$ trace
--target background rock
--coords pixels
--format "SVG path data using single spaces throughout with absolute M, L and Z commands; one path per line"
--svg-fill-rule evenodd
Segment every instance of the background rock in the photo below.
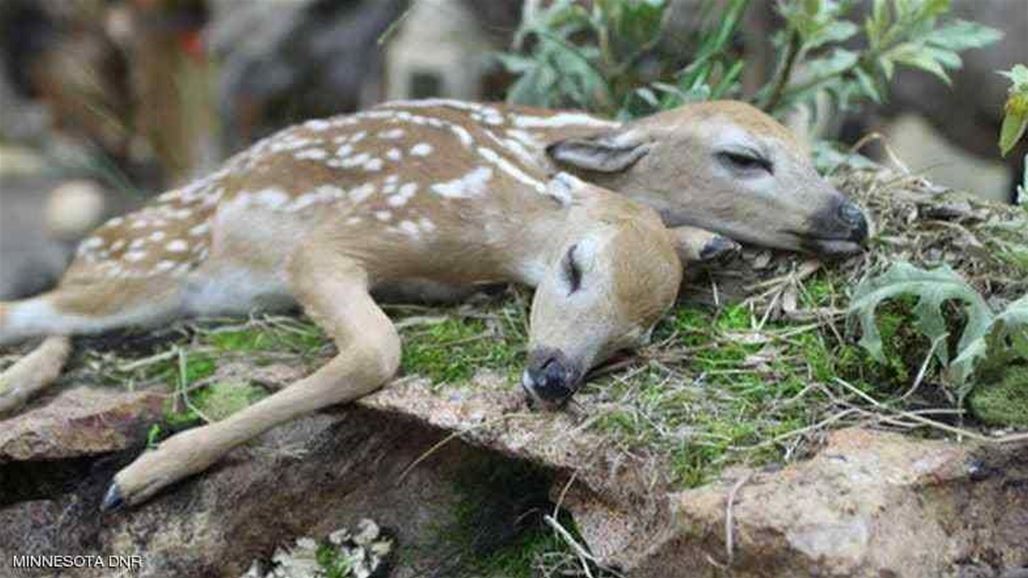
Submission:
M 593 434 L 579 430 L 572 413 L 527 412 L 518 394 L 508 388 L 456 390 L 406 378 L 355 405 L 320 413 L 275 429 L 255 443 L 235 451 L 212 470 L 173 486 L 150 502 L 131 510 L 98 516 L 97 506 L 111 475 L 132 458 L 133 450 L 92 458 L 0 463 L 0 478 L 30 474 L 42 481 L 33 495 L 5 501 L 0 511 L 0 564 L 10 564 L 10 554 L 80 553 L 142 555 L 146 564 L 140 576 L 239 576 L 251 563 L 300 536 L 321 536 L 370 516 L 396 534 L 398 555 L 393 576 L 453 576 L 470 548 L 487 548 L 510 539 L 530 512 L 553 511 L 548 497 L 574 515 L 579 532 L 600 561 L 636 577 L 996 576 L 1028 565 L 1028 448 L 961 444 L 858 429 L 836 431 L 813 459 L 776 471 L 730 470 L 714 485 L 678 492 L 661 482 L 659 462 L 620 453 Z M 81 570 L 71 576 L 101 576 L 105 570 Z M 725 546 L 730 526 L 733 546 Z
M 0 463 L 64 459 L 109 453 L 139 446 L 146 437 L 146 430 L 151 424 L 160 420 L 164 396 L 153 392 L 128 392 L 86 387 L 77 387 L 63 392 L 48 403 L 3 421 L 0 431 Z

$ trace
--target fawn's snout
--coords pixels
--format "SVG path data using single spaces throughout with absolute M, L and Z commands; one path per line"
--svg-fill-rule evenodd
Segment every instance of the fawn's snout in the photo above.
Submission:
M 814 233 L 801 238 L 801 244 L 804 249 L 828 257 L 844 256 L 859 251 L 866 242 L 869 234 L 869 226 L 866 216 L 859 206 L 838 194 L 839 201 L 815 216 L 808 224 L 808 230 Z
M 522 387 L 530 402 L 535 402 L 546 408 L 562 407 L 577 390 L 583 374 L 582 368 L 561 351 L 551 348 L 539 348 L 529 354 L 528 365 L 522 376 Z
M 854 202 L 846 201 L 840 207 L 838 211 L 838 218 L 850 231 L 849 240 L 862 245 L 866 241 L 868 234 L 868 224 L 863 212 Z

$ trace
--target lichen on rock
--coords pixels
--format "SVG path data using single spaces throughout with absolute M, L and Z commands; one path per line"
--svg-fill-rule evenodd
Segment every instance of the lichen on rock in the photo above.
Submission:
M 387 568 L 387 560 L 393 548 L 393 540 L 385 534 L 373 520 L 363 519 L 358 522 L 356 533 L 344 527 L 331 532 L 325 540 L 318 541 L 309 537 L 297 538 L 291 548 L 277 548 L 269 564 L 255 559 L 247 572 L 239 578 L 374 578 L 384 576 Z

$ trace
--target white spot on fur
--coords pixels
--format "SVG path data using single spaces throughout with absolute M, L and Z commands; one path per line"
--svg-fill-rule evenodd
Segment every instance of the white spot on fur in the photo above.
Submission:
M 464 128 L 454 124 L 450 124 L 449 127 L 451 131 L 455 133 L 460 141 L 464 146 L 469 147 L 474 144 L 474 140 L 470 133 Z
M 399 139 L 403 137 L 405 133 L 402 129 L 397 128 L 389 130 L 380 132 L 379 131 L 378 136 L 383 139 L 388 139 L 392 140 Z
M 338 187 L 330 185 L 323 185 L 318 187 L 313 191 L 300 196 L 293 200 L 285 209 L 289 211 L 299 211 L 316 204 L 320 204 L 329 203 L 342 198 L 346 194 L 344 190 Z
M 547 117 L 527 116 L 514 116 L 514 125 L 520 128 L 556 128 L 568 126 L 600 127 L 609 128 L 620 126 L 619 123 L 600 119 L 581 113 L 560 113 Z
M 375 187 L 368 182 L 349 191 L 348 196 L 352 203 L 359 203 L 365 200 L 375 192 Z
M 149 237 L 150 241 L 158 242 L 164 239 L 166 235 L 164 231 L 157 230 L 153 232 Z
M 401 151 L 397 148 L 391 148 L 385 153 L 386 158 L 392 161 L 399 161 L 402 159 L 402 155 Z
M 329 121 L 317 119 L 306 121 L 308 122 L 304 123 L 304 127 L 315 132 L 319 132 L 330 129 L 332 125 Z
M 165 249 L 170 252 L 176 253 L 180 252 L 184 252 L 188 250 L 189 246 L 187 242 L 181 239 L 175 239 L 170 241 L 165 245 Z
M 547 187 L 547 194 L 557 200 L 564 206 L 570 205 L 573 201 L 573 193 L 586 185 L 582 181 L 566 172 L 560 172 L 551 179 Z
M 478 151 L 484 158 L 497 166 L 503 171 L 520 182 L 531 187 L 540 193 L 546 193 L 546 187 L 544 183 L 531 177 L 508 160 L 502 157 L 493 150 L 483 147 L 478 147 Z
M 276 188 L 268 188 L 259 191 L 253 194 L 253 199 L 258 203 L 270 209 L 277 209 L 281 207 L 289 201 L 289 196 L 281 190 Z
M 132 262 L 136 262 L 144 260 L 148 254 L 144 251 L 133 250 L 125 253 L 124 258 L 127 261 Z
M 421 229 L 427 232 L 433 232 L 436 228 L 435 224 L 429 219 L 425 217 L 421 217 L 418 222 Z
M 341 167 L 351 168 L 356 167 L 363 165 L 368 162 L 371 158 L 369 154 L 365 153 L 360 153 L 358 155 L 346 158 L 341 161 Z
M 383 210 L 381 211 L 376 211 L 374 214 L 375 218 L 383 222 L 389 221 L 392 217 L 392 212 Z
M 478 167 L 457 179 L 441 183 L 434 184 L 430 187 L 435 193 L 448 198 L 467 198 L 480 195 L 485 191 L 486 184 L 492 177 L 493 173 L 492 169 L 485 167 Z
M 381 158 L 373 158 L 364 163 L 364 170 L 372 172 L 380 171 L 384 164 Z
M 160 195 L 157 199 L 161 202 L 166 203 L 174 201 L 179 199 L 182 195 L 181 191 L 177 190 L 171 190 Z
M 190 236 L 200 236 L 204 235 L 208 232 L 210 228 L 210 223 L 205 222 L 192 227 L 191 227 L 188 232 Z
M 414 195 L 416 192 L 418 187 L 416 183 L 410 182 L 412 183 L 407 183 L 400 187 L 396 194 L 389 197 L 387 202 L 388 202 L 390 206 L 397 207 L 405 205 Z
M 414 156 L 425 157 L 432 153 L 433 147 L 429 143 L 421 142 L 414 145 L 410 150 L 410 154 Z
M 403 185 L 399 188 L 399 194 L 404 195 L 409 197 L 413 196 L 416 192 L 418 188 L 418 184 L 414 182 L 410 182 Z
M 352 226 L 361 223 L 362 219 L 361 218 L 356 216 L 351 216 L 353 217 L 350 217 L 345 220 L 345 224 L 348 225 Z
M 322 149 L 305 149 L 294 154 L 294 158 L 298 160 L 323 160 L 328 157 L 328 153 Z
M 412 237 L 412 238 L 416 238 L 420 236 L 420 231 L 418 227 L 414 222 L 408 220 L 404 220 L 399 223 L 399 229 L 404 233 Z

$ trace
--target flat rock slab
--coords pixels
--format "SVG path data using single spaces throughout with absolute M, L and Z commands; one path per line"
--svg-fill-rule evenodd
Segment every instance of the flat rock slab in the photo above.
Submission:
M 579 530 L 598 559 L 635 577 L 675 578 L 848 576 L 873 578 L 999 576 L 1006 570 L 1028 567 L 1028 444 L 1003 446 L 920 439 L 893 433 L 856 428 L 834 431 L 814 458 L 774 471 L 738 469 L 724 473 L 720 481 L 694 490 L 674 491 L 661 476 L 662 466 L 653 457 L 625 454 L 570 415 L 528 411 L 518 393 L 500 385 L 491 390 L 430 390 L 424 381 L 398 382 L 358 403 L 405 416 L 460 434 L 461 439 L 511 456 L 546 465 L 558 472 L 551 495 L 573 513 Z
M 431 537 L 460 503 L 453 486 L 467 463 L 489 456 L 542 466 L 550 472 L 546 492 L 574 515 L 579 531 L 599 560 L 634 577 L 807 577 L 811 576 L 995 578 L 1028 565 L 1028 445 L 1001 447 L 923 439 L 864 429 L 837 430 L 814 458 L 776 470 L 733 469 L 708 486 L 681 491 L 666 483 L 660 457 L 625 452 L 588 428 L 582 415 L 529 411 L 520 393 L 497 377 L 484 376 L 471 388 L 436 387 L 422 379 L 403 379 L 351 406 L 322 412 L 277 428 L 247 447 L 236 450 L 209 471 L 174 486 L 139 508 L 104 516 L 95 514 L 103 489 L 115 471 L 133 457 L 131 450 L 96 460 L 73 488 L 0 506 L 0 551 L 85 552 L 144 556 L 147 566 L 142 576 L 238 576 L 249 563 L 300 536 L 321 536 L 368 516 L 397 531 L 399 552 L 438 551 Z M 393 576 L 415 576 L 413 556 L 397 567 Z M 58 456 L 53 448 L 4 455 Z M 81 444 L 76 456 L 106 446 Z M 427 561 L 435 571 L 446 561 Z M 54 422 L 27 422 L 52 428 Z M 83 571 L 75 576 L 105 575 Z
M 62 392 L 48 403 L 0 421 L 0 463 L 22 461 L 56 460 L 103 454 L 140 446 L 145 441 L 147 428 L 161 419 L 164 396 L 151 392 L 128 392 L 119 390 L 87 387 L 76 387 Z
M 912 438 L 895 434 L 856 429 L 835 431 L 817 456 L 777 472 L 741 472 L 714 485 L 668 495 L 673 523 L 647 550 L 627 561 L 640 576 L 669 577 L 686 575 L 697 578 L 722 576 L 728 568 L 734 577 L 835 576 L 900 577 L 999 575 L 1000 571 L 1028 565 L 1028 448 L 980 447 Z M 609 558 L 625 558 L 624 554 L 610 549 L 618 543 L 598 536 L 590 543 L 607 545 Z M 688 574 L 681 570 L 683 563 L 691 566 Z
M 447 569 L 460 561 L 461 552 L 444 538 L 456 528 L 455 512 L 470 499 L 458 481 L 506 466 L 507 459 L 457 441 L 433 449 L 448 434 L 401 417 L 353 406 L 329 410 L 283 425 L 245 447 L 235 450 L 202 476 L 177 484 L 143 505 L 127 510 L 102 514 L 97 509 L 111 475 L 134 457 L 130 451 L 95 462 L 69 491 L 0 507 L 0 576 L 49 576 L 48 571 L 30 572 L 11 569 L 12 555 L 81 554 L 108 556 L 140 556 L 143 567 L 126 575 L 150 578 L 185 577 L 240 577 L 255 559 L 269 559 L 277 547 L 291 545 L 298 536 L 322 538 L 341 527 L 355 527 L 361 518 L 373 518 L 395 536 L 400 551 L 391 578 L 454 575 Z M 474 533 L 509 536 L 521 507 L 506 510 L 485 508 Z M 60 575 L 71 577 L 107 577 L 118 573 L 104 568 L 76 568 Z M 535 497 L 545 501 L 548 484 L 535 487 Z M 534 488 L 519 487 L 519 492 L 531 499 Z M 498 496 L 501 490 L 478 489 Z

